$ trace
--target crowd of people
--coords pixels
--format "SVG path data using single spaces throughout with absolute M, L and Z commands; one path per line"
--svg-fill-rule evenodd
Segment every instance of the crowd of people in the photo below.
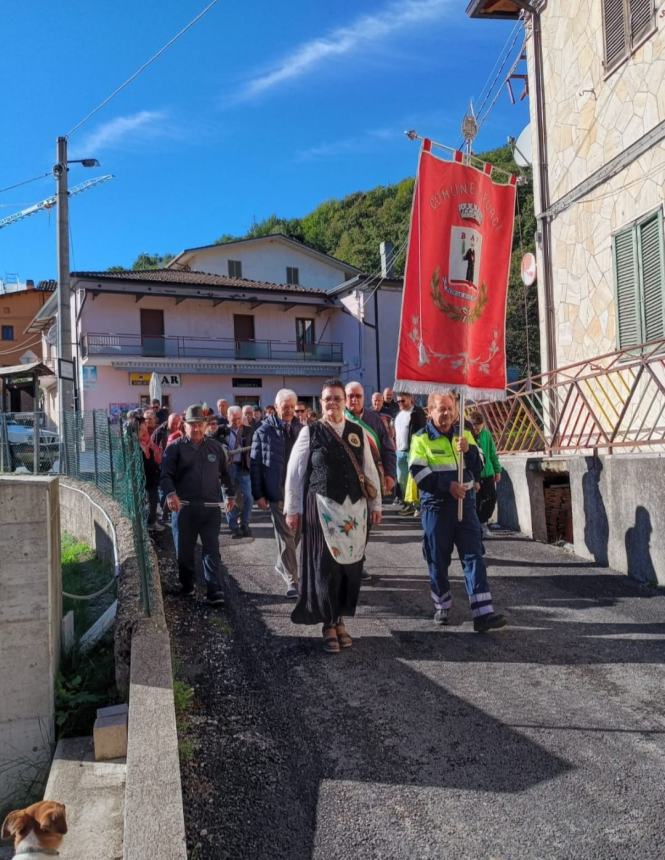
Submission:
M 458 549 L 475 631 L 485 632 L 505 626 L 505 618 L 494 611 L 485 563 L 483 542 L 496 502 L 496 486 L 502 474 L 494 443 L 479 411 L 473 411 L 460 430 L 457 400 L 453 394 L 431 394 L 424 409 L 406 392 L 395 393 L 389 388 L 373 394 L 368 408 L 362 383 L 330 379 L 322 386 L 320 417 L 289 389 L 281 389 L 265 412 L 257 405 L 230 405 L 224 397 L 217 401 L 217 414 L 205 404 L 190 405 L 183 415 L 163 409 L 159 401 L 128 416 L 127 430 L 134 433 L 143 452 L 148 530 L 161 531 L 170 522 L 183 596 L 194 594 L 196 541 L 200 538 L 208 603 L 222 605 L 219 539 L 223 516 L 233 539 L 250 538 L 253 507 L 270 514 L 276 545 L 275 570 L 284 583 L 286 599 L 296 601 L 291 616 L 294 624 L 321 624 L 324 650 L 332 654 L 353 645 L 344 619 L 354 616 L 363 579 L 366 546 L 370 529 L 381 525 L 383 504 L 401 505 L 400 515 L 421 518 L 424 553 L 429 575 L 435 625 L 446 625 L 452 602 L 449 573 L 453 547 Z M 463 481 L 457 480 L 460 457 L 463 463 Z

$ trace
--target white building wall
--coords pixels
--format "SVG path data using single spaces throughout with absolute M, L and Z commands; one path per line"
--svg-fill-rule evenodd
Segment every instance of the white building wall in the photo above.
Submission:
M 297 267 L 299 271 L 299 282 L 302 287 L 328 290 L 343 283 L 350 275 L 341 264 L 337 266 L 316 258 L 294 245 L 285 244 L 276 239 L 265 239 L 228 246 L 222 245 L 190 252 L 186 256 L 186 263 L 192 271 L 198 271 L 228 276 L 228 260 L 236 260 L 242 262 L 242 278 L 271 283 L 283 284 L 287 283 L 287 267 Z

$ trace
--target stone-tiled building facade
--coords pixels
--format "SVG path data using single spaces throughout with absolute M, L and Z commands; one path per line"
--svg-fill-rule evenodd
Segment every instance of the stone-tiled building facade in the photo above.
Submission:
M 663 184 L 665 180 L 665 18 L 654 0 L 581 0 L 575 3 L 511 0 L 472 0 L 466 12 L 476 17 L 525 18 L 536 213 L 543 216 L 540 192 L 541 176 L 548 183 L 551 248 L 551 296 L 555 366 L 560 367 L 639 343 L 665 336 L 663 237 Z M 541 244 L 538 255 L 542 356 L 542 369 L 551 369 L 547 354 L 546 301 Z M 524 13 L 527 6 L 537 10 L 542 43 L 542 115 L 538 111 L 537 53 L 534 49 L 533 16 Z M 544 148 L 539 150 L 539 125 L 544 126 Z

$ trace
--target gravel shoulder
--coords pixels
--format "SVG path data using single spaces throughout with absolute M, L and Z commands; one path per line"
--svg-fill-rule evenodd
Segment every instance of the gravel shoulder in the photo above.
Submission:
M 202 589 L 192 601 L 178 598 L 169 532 L 157 536 L 161 575 L 178 676 L 194 688 L 186 723 L 182 780 L 189 851 L 192 858 L 441 858 L 646 858 L 663 858 L 664 830 L 659 790 L 665 761 L 665 632 L 663 591 L 640 591 L 623 577 L 556 549 L 504 532 L 486 541 L 495 606 L 509 617 L 510 628 L 492 635 L 473 634 L 458 561 L 452 566 L 455 603 L 449 628 L 435 629 L 419 538 L 419 521 L 400 519 L 389 507 L 384 525 L 371 536 L 367 565 L 374 582 L 362 590 L 359 614 L 348 624 L 355 646 L 335 657 L 321 652 L 319 628 L 294 627 L 280 580 L 273 570 L 274 543 L 269 519 L 256 514 L 252 540 L 234 541 L 221 536 L 227 608 L 207 607 Z

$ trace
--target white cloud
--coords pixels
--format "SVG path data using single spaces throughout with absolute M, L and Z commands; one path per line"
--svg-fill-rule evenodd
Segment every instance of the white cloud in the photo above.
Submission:
M 93 156 L 104 150 L 122 148 L 159 137 L 172 136 L 172 130 L 168 124 L 168 115 L 166 111 L 153 111 L 145 110 L 131 115 L 118 117 L 100 126 L 79 143 L 75 142 L 72 147 L 76 149 L 77 153 L 87 153 Z
M 328 60 L 341 57 L 352 52 L 365 50 L 370 44 L 394 34 L 405 28 L 442 18 L 445 11 L 451 7 L 452 0 L 398 0 L 389 4 L 383 11 L 373 15 L 362 16 L 348 26 L 338 28 L 328 34 L 297 46 L 293 52 L 280 60 L 275 68 L 250 80 L 236 97 L 236 101 L 251 99 L 287 81 L 298 78 Z
M 395 142 L 401 138 L 401 132 L 397 129 L 377 129 L 368 131 L 361 135 L 340 139 L 319 144 L 297 152 L 296 161 L 311 161 L 342 156 L 349 154 L 366 154 L 376 152 L 379 143 Z

